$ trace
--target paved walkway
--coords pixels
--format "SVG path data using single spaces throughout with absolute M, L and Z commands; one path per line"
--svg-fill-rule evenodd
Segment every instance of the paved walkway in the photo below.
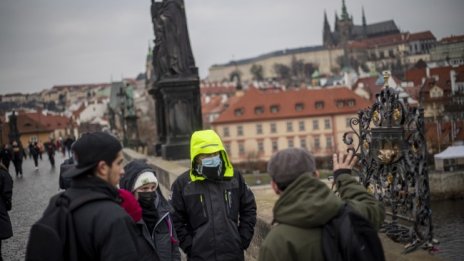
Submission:
M 14 167 L 10 164 L 10 173 L 13 178 L 13 205 L 12 209 L 9 213 L 12 222 L 13 230 L 13 237 L 2 242 L 2 251 L 4 260 L 9 261 L 24 260 L 26 247 L 30 229 L 33 223 L 39 219 L 48 204 L 50 197 L 57 193 L 59 190 L 58 177 L 59 179 L 59 166 L 64 159 L 61 153 L 56 153 L 55 160 L 56 167 L 52 168 L 47 156 L 44 152 L 42 161 L 39 158 L 39 169 L 35 170 L 33 160 L 29 158 L 23 162 L 23 177 L 15 177 Z

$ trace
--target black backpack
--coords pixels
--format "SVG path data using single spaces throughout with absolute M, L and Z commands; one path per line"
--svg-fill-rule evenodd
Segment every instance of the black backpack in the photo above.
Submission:
M 382 245 L 377 232 L 367 219 L 356 213 L 346 202 L 341 208 L 338 214 L 326 224 L 324 225 L 322 235 L 322 242 L 323 253 L 326 261 L 384 261 L 385 259 Z
M 108 196 L 101 193 L 87 191 L 83 192 L 72 188 L 55 196 L 50 202 L 42 217 L 32 226 L 29 237 L 26 253 L 26 261 L 43 260 L 43 261 L 66 260 L 78 260 L 78 251 L 76 233 L 72 216 L 72 212 L 81 206 L 92 201 L 101 200 L 109 200 Z

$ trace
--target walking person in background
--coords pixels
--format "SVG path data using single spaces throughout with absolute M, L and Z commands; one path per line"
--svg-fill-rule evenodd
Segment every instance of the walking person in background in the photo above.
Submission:
M 5 166 L 8 171 L 9 169 L 10 163 L 12 159 L 12 152 L 8 144 L 5 144 L 0 151 L 0 155 L 1 163 Z
M 217 133 L 210 129 L 193 132 L 190 143 L 191 168 L 176 179 L 172 186 L 172 195 L 171 202 L 175 210 L 173 217 L 174 223 L 182 250 L 187 254 L 189 260 L 206 260 L 237 261 L 244 260 L 244 251 L 248 248 L 254 233 L 254 227 L 256 223 L 256 204 L 254 196 L 240 173 L 234 169 L 230 162 L 222 142 Z
M 45 149 L 47 153 L 50 163 L 52 167 L 52 169 L 55 165 L 55 155 L 56 147 L 54 142 L 53 139 L 49 139 L 51 140 L 45 144 Z
M 29 145 L 29 152 L 32 157 L 34 161 L 35 168 L 37 171 L 38 167 L 38 163 L 39 151 L 40 150 L 37 144 L 37 142 L 34 142 Z
M 312 260 L 316 261 L 325 260 L 322 243 L 322 227 L 337 215 L 345 203 L 357 213 L 369 221 L 377 231 L 384 220 L 385 213 L 382 203 L 378 201 L 360 184 L 351 175 L 351 170 L 357 160 L 351 151 L 346 157 L 340 153 L 339 155 L 333 154 L 334 181 L 341 198 L 337 197 L 324 182 L 319 180 L 319 174 L 316 168 L 314 156 L 304 149 L 296 148 L 290 148 L 278 152 L 271 158 L 268 164 L 268 172 L 272 179 L 271 184 L 272 188 L 279 197 L 275 204 L 273 211 L 274 216 L 273 221 L 274 225 L 264 240 L 260 248 L 259 261 L 295 260 L 308 261 Z M 374 260 L 384 260 L 383 251 L 379 251 L 377 256 Z
M 142 219 L 137 223 L 140 229 L 141 234 L 145 237 L 146 241 L 157 251 L 160 260 L 167 261 L 180 261 L 180 253 L 176 234 L 171 217 L 171 207 L 162 193 L 154 170 L 143 160 L 133 160 L 124 167 L 124 175 L 120 182 L 120 188 L 131 191 L 142 207 Z
M 9 239 L 13 235 L 11 222 L 9 216 L 8 211 L 10 211 L 12 207 L 12 199 L 13 185 L 13 181 L 8 171 L 4 165 L 0 161 L 0 261 L 2 261 L 2 253 L 1 249 L 2 245 L 2 240 Z
M 23 176 L 22 164 L 24 155 L 24 151 L 23 150 L 16 141 L 13 141 L 12 146 L 12 162 L 13 162 L 17 178 L 19 175 Z

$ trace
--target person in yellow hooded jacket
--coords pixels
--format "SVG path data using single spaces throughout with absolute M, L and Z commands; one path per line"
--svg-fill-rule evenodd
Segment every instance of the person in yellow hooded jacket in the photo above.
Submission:
M 190 144 L 190 152 L 191 166 L 189 170 L 178 177 L 172 185 L 171 203 L 175 211 L 173 220 L 181 248 L 187 255 L 189 261 L 196 260 L 244 260 L 244 252 L 248 247 L 253 236 L 256 219 L 256 203 L 253 193 L 246 184 L 241 174 L 233 168 L 219 136 L 212 130 L 203 130 L 192 133 Z

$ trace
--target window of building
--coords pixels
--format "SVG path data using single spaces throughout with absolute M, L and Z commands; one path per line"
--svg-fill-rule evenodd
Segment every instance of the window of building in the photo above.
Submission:
M 257 124 L 256 127 L 256 133 L 258 134 L 262 134 L 263 132 L 262 128 L 262 124 Z
M 331 124 L 330 119 L 325 119 L 324 122 L 324 128 L 326 129 L 330 129 L 331 128 Z
M 303 137 L 301 137 L 300 140 L 300 144 L 301 148 L 307 149 L 307 143 L 305 138 Z
M 390 48 L 389 53 L 390 58 L 394 58 L 395 57 L 394 52 L 395 51 L 391 49 Z
M 294 146 L 294 140 L 292 136 L 291 138 L 287 138 L 288 146 L 288 148 L 293 148 Z
M 243 126 L 239 125 L 238 127 L 237 125 L 237 136 L 243 136 Z
M 234 115 L 237 116 L 242 116 L 244 113 L 244 109 L 242 108 L 238 108 L 234 110 Z
M 275 113 L 279 112 L 279 105 L 271 105 L 270 108 L 271 113 Z
M 276 133 L 277 132 L 276 123 L 271 123 L 270 126 L 270 132 L 272 133 Z
M 305 131 L 305 122 L 303 121 L 299 121 L 299 131 Z
M 288 123 L 287 121 L 287 132 L 293 132 L 293 122 L 289 121 Z
M 313 120 L 313 130 L 318 130 L 319 128 L 319 123 L 318 125 L 319 121 L 317 120 Z
M 239 155 L 244 155 L 245 153 L 245 149 L 244 142 L 240 142 L 238 143 L 239 151 Z
M 227 153 L 230 153 L 231 151 L 230 143 L 229 142 L 225 142 L 224 145 L 224 147 Z
M 324 101 L 316 101 L 315 106 L 316 109 L 323 109 L 324 107 Z
M 264 113 L 264 107 L 262 106 L 256 106 L 254 110 L 256 115 L 259 115 Z
M 304 107 L 304 104 L 302 103 L 296 103 L 295 106 L 295 111 L 300 112 L 298 111 L 303 111 Z
M 355 100 L 354 99 L 350 99 L 347 101 L 348 107 L 353 107 L 355 104 Z
M 346 127 L 349 128 L 351 127 L 351 119 L 353 118 L 346 118 Z
M 333 146 L 332 141 L 332 137 L 328 136 L 327 138 L 326 136 L 326 148 L 332 148 L 332 144 Z
M 229 127 L 224 127 L 223 130 L 223 136 L 225 137 L 229 137 L 230 135 L 229 131 Z
M 258 140 L 257 145 L 258 143 L 258 152 L 260 153 L 264 153 L 264 142 L 262 140 Z
M 316 149 L 320 149 L 320 138 L 318 137 L 314 137 L 314 148 Z
M 277 140 L 272 140 L 272 150 L 273 152 L 277 152 L 278 150 L 278 144 Z

